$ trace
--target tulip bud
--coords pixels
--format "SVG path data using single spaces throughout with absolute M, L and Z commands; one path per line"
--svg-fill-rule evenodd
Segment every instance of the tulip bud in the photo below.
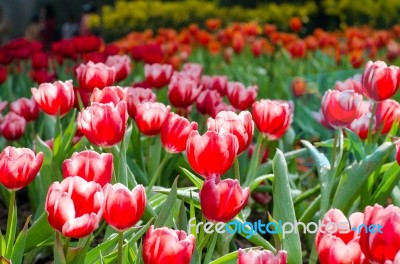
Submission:
M 242 189 L 238 181 L 239 180 L 226 179 L 222 180 L 218 177 L 208 177 L 202 187 L 199 194 L 202 211 L 208 221 L 217 222 L 228 222 L 236 216 L 243 208 L 246 204 L 249 197 L 250 191 L 249 187 Z
M 118 231 L 122 232 L 134 226 L 140 219 L 144 212 L 146 204 L 146 195 L 144 187 L 142 185 L 138 185 L 131 191 L 126 187 L 118 182 L 117 184 L 113 185 L 107 184 L 104 188 L 105 197 L 104 216 L 105 221 L 111 226 Z
M 33 121 L 37 119 L 39 115 L 39 107 L 38 105 L 33 98 L 30 99 L 26 98 L 20 98 L 10 104 L 10 111 L 11 111 L 23 117 L 27 121 Z
M 144 68 L 145 76 L 146 81 L 153 87 L 158 89 L 163 87 L 169 84 L 173 71 L 173 69 L 171 65 L 167 64 L 159 64 L 155 63 L 157 64 L 151 64 L 153 65 L 146 64 Z
M 363 140 L 367 139 L 368 135 L 369 127 L 370 123 L 371 113 L 368 113 L 354 120 L 348 127 L 351 130 L 355 133 Z M 373 130 L 375 130 L 375 125 L 374 125 L 372 126 Z M 374 119 L 374 124 L 375 124 L 375 120 Z
M 98 226 L 103 214 L 104 195 L 101 186 L 93 181 L 89 182 L 82 178 L 77 176 L 65 178 L 61 183 L 55 181 L 49 188 L 46 199 L 45 209 L 48 215 L 48 222 L 54 229 L 60 232 L 66 237 L 79 238 L 87 236 L 95 230 Z
M 151 89 L 139 88 L 128 88 L 126 89 L 125 90 L 125 99 L 127 103 L 128 112 L 130 117 L 134 119 L 136 115 L 137 108 L 141 103 L 148 102 L 155 102 L 156 100 L 156 96 L 152 91 Z
M 196 99 L 202 90 L 202 86 L 198 87 L 197 82 L 188 78 L 183 78 L 176 81 L 171 81 L 168 87 L 168 97 L 171 103 L 174 107 L 181 108 L 185 108 L 189 107 L 193 103 L 194 103 Z
M 238 254 L 238 264 L 247 264 L 251 263 L 258 264 L 287 264 L 287 252 L 283 250 L 278 251 L 278 254 L 275 256 L 271 251 L 267 250 L 252 250 L 252 249 L 246 252 L 246 251 L 240 248 L 239 247 Z
M 2 66 L 0 66 L 0 85 L 2 84 L 6 81 L 7 77 L 7 68 Z
M 204 115 L 206 114 L 211 115 L 213 114 L 214 110 L 215 107 L 221 103 L 222 103 L 222 98 L 220 94 L 215 90 L 211 90 L 207 89 L 200 93 L 196 100 L 196 108 L 198 112 Z
M 240 110 L 247 110 L 254 102 L 256 100 L 258 88 L 257 86 L 250 86 L 246 89 L 244 85 L 242 83 L 238 82 L 228 82 L 227 89 L 227 95 L 230 103 L 236 108 Z
M 162 126 L 167 118 L 170 111 L 170 106 L 165 106 L 164 104 L 156 102 L 146 102 L 139 105 L 136 110 L 135 120 L 140 132 L 147 136 L 153 136 L 159 134 L 161 131 Z
M 143 259 L 145 264 L 159 264 L 164 263 L 185 264 L 189 264 L 191 260 L 193 253 L 195 245 L 195 238 L 192 234 L 188 235 L 183 231 L 177 230 L 173 230 L 165 227 L 159 228 L 154 228 L 154 226 L 150 226 L 148 230 L 144 239 L 143 248 Z
M 0 131 L 4 138 L 8 140 L 16 140 L 22 137 L 25 131 L 26 124 L 26 120 L 21 116 L 13 112 L 10 112 L 5 115 L 6 116 L 2 119 L 0 127 Z
M 95 87 L 101 89 L 107 86 L 112 86 L 115 80 L 115 67 L 109 67 L 102 63 L 94 63 L 90 61 L 85 64 L 81 64 L 75 69 L 76 75 L 81 89 L 85 89 L 89 91 L 93 91 Z
M 125 96 L 124 90 L 121 87 L 117 86 L 107 86 L 101 90 L 97 88 L 96 87 L 91 95 L 90 101 L 93 103 L 94 102 L 105 104 L 110 103 L 112 102 L 115 106 L 116 105 L 122 100 L 124 100 Z
M 115 55 L 107 57 L 105 64 L 109 67 L 114 67 L 115 73 L 115 81 L 118 82 L 123 80 L 127 78 L 131 71 L 131 63 L 130 58 L 126 55 Z
M 1 152 L 0 157 L 0 180 L 1 184 L 5 187 L 10 190 L 18 190 L 26 186 L 31 182 L 32 182 L 39 171 L 41 167 L 43 162 L 44 156 L 42 152 L 39 152 L 35 157 L 35 153 L 31 149 L 25 148 L 16 148 L 8 146 Z
M 389 133 L 395 121 L 398 123 L 400 122 L 400 105 L 397 101 L 390 99 L 388 99 L 377 103 L 376 115 L 375 116 L 378 128 L 382 128 L 381 134 L 385 134 Z

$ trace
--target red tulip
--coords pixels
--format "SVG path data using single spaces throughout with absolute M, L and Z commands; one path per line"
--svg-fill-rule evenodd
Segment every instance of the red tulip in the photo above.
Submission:
M 195 245 L 195 238 L 192 234 L 188 235 L 183 231 L 179 230 L 173 230 L 166 227 L 156 228 L 152 224 L 149 228 L 144 239 L 143 246 L 143 259 L 145 264 L 159 264 L 164 263 L 185 264 L 189 264 L 191 260 L 193 253 Z
M 57 81 L 52 84 L 50 83 L 44 83 L 39 85 L 38 89 L 34 88 L 31 89 L 33 96 L 36 102 L 42 110 L 46 113 L 50 115 L 57 115 L 58 112 L 61 116 L 65 114 L 72 109 L 74 102 L 74 92 L 72 82 L 72 80 L 63 82 L 61 81 Z
M 117 86 L 107 86 L 100 90 L 101 89 L 95 88 L 92 93 L 90 99 L 91 103 L 95 102 L 102 103 L 102 104 L 113 103 L 114 105 L 118 104 L 122 99 L 123 101 L 125 97 L 125 93 L 124 91 L 121 87 Z
M 107 56 L 113 55 L 117 55 L 119 54 L 121 49 L 117 46 L 112 44 L 109 44 L 105 46 L 104 49 L 103 53 Z
M 222 96 L 226 95 L 228 82 L 228 78 L 225 76 L 208 76 L 204 75 L 201 79 L 201 84 L 207 89 L 215 90 L 219 92 Z
M 0 157 L 0 183 L 5 187 L 10 190 L 18 190 L 26 186 L 31 182 L 32 182 L 39 171 L 41 167 L 43 162 L 44 156 L 42 152 L 39 152 L 35 157 L 35 153 L 31 149 L 25 148 L 17 148 L 8 146 L 1 152 Z
M 256 100 L 258 88 L 257 86 L 250 86 L 246 89 L 244 85 L 242 83 L 238 82 L 228 82 L 227 91 L 227 95 L 230 103 L 236 108 L 240 110 L 247 110 L 254 102 Z
M 55 181 L 49 188 L 46 200 L 45 209 L 48 215 L 48 222 L 54 229 L 60 232 L 66 237 L 79 238 L 87 236 L 95 230 L 98 226 L 103 214 L 104 195 L 101 186 L 93 181 L 89 182 L 82 178 L 77 176 L 65 178 L 61 183 Z
M 352 122 L 357 118 L 361 117 L 361 109 L 362 95 L 358 94 L 353 91 L 346 90 L 342 92 L 335 90 L 327 90 L 322 99 L 322 104 L 321 109 L 325 119 L 331 126 L 336 128 L 348 126 Z
M 120 232 L 122 232 L 132 227 L 139 221 L 143 214 L 145 209 L 146 203 L 146 195 L 144 187 L 142 185 L 138 185 L 131 191 L 126 187 L 119 183 L 114 185 L 108 184 L 104 187 L 105 198 L 104 207 L 104 218 L 107 223 L 115 229 Z
M 145 102 L 138 105 L 136 111 L 135 120 L 140 132 L 147 136 L 153 136 L 159 134 L 161 131 L 162 126 L 166 120 L 170 112 L 170 106 L 165 106 L 164 104 L 156 102 Z
M 291 87 L 292 92 L 295 97 L 299 97 L 304 95 L 306 93 L 307 87 L 306 81 L 302 78 L 301 77 L 297 77 L 292 80 Z
M 398 164 L 400 165 L 400 141 L 399 141 L 396 146 L 396 159 Z
M 253 109 L 252 114 L 256 125 L 259 131 L 266 136 L 270 140 L 274 140 L 278 139 L 284 135 L 290 126 L 292 119 L 292 115 L 290 107 L 289 102 L 285 101 L 271 100 L 267 100 L 263 99 L 258 101 L 253 104 Z
M 362 83 L 364 87 L 364 92 L 366 96 L 375 101 L 380 101 L 388 99 L 394 95 L 397 91 L 399 86 L 400 78 L 400 70 L 398 66 L 393 66 L 387 67 L 386 63 L 382 61 L 378 61 L 374 62 L 370 61 L 366 65 L 362 77 Z
M 350 78 L 349 78 L 343 82 L 340 81 L 336 82 L 335 87 L 336 90 L 343 91 L 348 90 L 353 91 L 357 93 L 362 94 L 364 93 L 364 88 L 362 84 L 361 83 L 361 75 L 356 75 Z
M 121 101 L 116 106 L 112 103 L 106 104 L 94 103 L 89 107 L 80 112 L 77 119 L 78 127 L 90 142 L 97 146 L 104 147 L 110 147 L 116 145 L 122 140 L 126 130 L 128 114 L 127 113 L 125 101 Z
M 46 69 L 48 68 L 48 61 L 49 59 L 47 54 L 43 52 L 34 52 L 32 55 L 31 60 L 31 64 L 33 69 L 37 70 Z
M 87 181 L 93 181 L 98 183 L 102 186 L 110 182 L 112 177 L 113 171 L 113 155 L 109 153 L 100 154 L 94 151 L 90 150 L 85 150 L 85 151 L 73 153 L 72 157 L 63 161 L 62 168 L 64 178 L 74 176 L 78 176 L 83 178 Z
M 202 91 L 199 95 L 196 100 L 196 108 L 199 113 L 204 114 L 212 115 L 214 112 L 214 108 L 221 103 L 222 103 L 222 98 L 219 92 L 215 90 L 211 90 L 207 89 Z
M 298 17 L 292 17 L 289 22 L 290 27 L 292 31 L 297 32 L 301 30 L 302 26 L 302 22 L 300 18 Z
M 360 237 L 358 233 L 352 230 L 352 228 L 358 228 L 362 223 L 363 217 L 363 213 L 355 213 L 351 215 L 349 221 L 347 219 L 339 209 L 330 209 L 325 215 L 322 221 L 322 229 L 319 230 L 316 236 L 316 245 L 320 263 L 323 264 L 332 264 L 363 263 L 364 257 L 360 247 L 359 241 Z
M 377 108 L 375 118 L 376 118 L 377 126 L 378 128 L 382 128 L 382 134 L 385 134 L 389 133 L 395 121 L 398 123 L 400 122 L 400 104 L 396 101 L 391 99 L 387 99 L 377 104 Z
M 384 208 L 376 203 L 373 207 L 367 206 L 364 211 L 364 223 L 367 227 L 373 224 L 376 226 L 381 225 L 381 232 L 361 232 L 360 239 L 360 246 L 367 259 L 374 263 L 383 263 L 386 261 L 393 261 L 400 249 L 400 244 L 395 242 L 400 240 L 400 208 L 396 206 L 390 205 Z
M 0 66 L 0 85 L 4 83 L 6 81 L 7 77 L 7 68 L 6 68 L 2 66 Z
M 20 98 L 10 104 L 10 111 L 11 111 L 25 118 L 26 121 L 33 121 L 37 119 L 39 115 L 39 107 L 38 105 L 32 97 L 31 99 L 25 98 Z
M 102 63 L 98 63 L 94 64 L 94 63 L 90 61 L 85 64 L 80 64 L 75 70 L 77 78 L 81 88 L 85 89 L 89 91 L 93 91 L 95 87 L 101 89 L 107 86 L 112 86 L 115 80 L 115 67 L 109 67 Z
M 288 46 L 288 50 L 292 57 L 293 58 L 302 58 L 305 56 L 307 49 L 305 41 L 304 41 L 300 39 L 296 39 L 296 40 L 291 41 L 289 45 Z
M 131 118 L 135 118 L 137 110 L 137 108 L 141 103 L 148 102 L 155 102 L 156 100 L 156 96 L 152 91 L 151 89 L 139 88 L 128 88 L 126 89 L 125 90 L 125 99 L 127 103 L 128 113 Z
M 215 119 L 211 118 L 208 119 L 207 124 L 208 130 L 216 131 L 218 133 L 223 133 L 227 132 L 233 134 L 238 140 L 239 147 L 237 155 L 241 154 L 245 150 L 246 150 L 252 141 L 253 137 L 254 129 L 254 124 L 250 112 L 246 111 L 241 112 L 238 116 L 235 112 L 227 111 L 221 111 L 216 115 Z
M 200 84 L 201 77 L 203 72 L 203 67 L 201 64 L 195 63 L 185 63 L 182 68 L 181 73 L 182 73 L 187 76 L 190 76 L 192 80 L 194 80 L 198 83 L 196 84 Z
M 199 194 L 201 206 L 204 215 L 208 221 L 217 222 L 227 222 L 234 218 L 243 208 L 246 204 L 249 197 L 250 191 L 249 187 L 242 189 L 238 181 L 239 180 L 226 179 L 222 180 L 218 177 L 208 177 L 202 187 Z
M 123 80 L 127 78 L 131 71 L 131 63 L 130 58 L 126 55 L 114 55 L 108 57 L 105 63 L 107 66 L 112 67 L 114 66 L 115 70 L 115 81 L 118 82 Z
M 219 176 L 227 172 L 232 165 L 236 157 L 239 146 L 237 138 L 232 133 L 226 133 L 220 134 L 213 131 L 207 131 L 202 137 L 198 131 L 192 131 L 189 136 L 187 143 L 186 149 L 188 161 L 192 168 L 199 174 L 204 177 L 208 177 L 214 175 Z
M 177 81 L 172 80 L 168 87 L 168 97 L 171 103 L 174 107 L 181 108 L 186 108 L 193 104 L 198 96 L 202 90 L 202 86 L 199 87 L 196 82 L 188 78 L 184 78 Z
M 215 118 L 218 113 L 222 111 L 229 111 L 234 112 L 238 111 L 231 105 L 224 102 L 221 102 L 211 108 L 211 114 L 210 112 L 211 117 Z
M 355 120 L 347 127 L 355 133 L 363 140 L 367 139 L 368 135 L 369 125 L 370 123 L 371 113 L 370 113 L 363 115 Z M 375 126 L 373 126 L 373 129 L 375 129 Z M 374 122 L 375 124 L 375 119 Z
M 144 68 L 146 82 L 147 81 L 152 87 L 157 88 L 161 88 L 169 84 L 173 71 L 173 69 L 171 65 L 167 64 L 160 64 L 156 63 L 151 65 L 147 64 L 146 64 Z
M 278 251 L 278 254 L 276 255 L 272 252 L 268 250 L 254 250 L 252 249 L 246 252 L 246 251 L 240 248 L 239 247 L 238 254 L 238 264 L 247 264 L 251 263 L 256 264 L 286 264 L 287 262 L 287 252 L 283 250 Z
M 48 72 L 48 70 L 44 69 L 40 70 L 34 70 L 29 72 L 29 75 L 31 79 L 39 84 L 52 82 L 55 79 L 56 75 L 56 74 Z
M 26 120 L 21 116 L 13 112 L 8 112 L 4 117 L 1 122 L 0 129 L 1 133 L 5 139 L 10 140 L 16 140 L 22 137 L 25 131 L 26 124 Z
M 102 44 L 102 40 L 100 37 L 92 35 L 88 35 L 90 36 L 79 36 L 75 37 L 72 39 L 76 52 L 81 53 L 98 52 Z
M 162 126 L 161 133 L 161 141 L 163 146 L 167 152 L 172 153 L 177 153 L 185 151 L 187 142 L 189 135 L 193 130 L 197 130 L 198 125 L 195 121 L 190 123 L 187 119 L 176 114 L 171 112 L 166 120 Z

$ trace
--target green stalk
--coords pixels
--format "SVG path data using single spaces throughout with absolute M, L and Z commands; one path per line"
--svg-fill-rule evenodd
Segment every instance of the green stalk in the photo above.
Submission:
M 16 229 L 16 217 L 14 220 L 14 215 L 16 211 L 15 201 L 16 191 L 11 191 L 10 195 L 8 213 L 7 225 L 6 234 L 6 242 L 7 248 L 6 253 L 6 257 L 10 258 L 11 256 L 14 242 Z
M 235 179 L 237 179 L 239 182 L 240 184 L 240 174 L 239 161 L 237 156 L 234 163 L 234 167 Z
M 155 173 L 151 179 L 151 180 L 147 188 L 147 196 L 150 193 L 152 188 L 155 184 L 157 180 L 161 174 L 162 171 L 167 162 L 171 156 L 169 153 L 166 153 L 164 156 L 164 157 L 160 164 Z
M 123 242 L 124 238 L 123 236 L 123 232 L 119 232 L 118 235 L 118 264 L 123 264 Z
M 372 138 L 373 130 L 374 118 L 376 113 L 377 107 L 377 102 L 374 101 L 370 119 L 369 124 L 369 126 L 367 138 L 367 154 L 370 154 L 372 151 L 372 146 L 373 142 Z
M 70 242 L 70 237 L 66 237 L 64 244 L 64 245 L 63 249 L 65 258 L 67 258 L 68 251 Z

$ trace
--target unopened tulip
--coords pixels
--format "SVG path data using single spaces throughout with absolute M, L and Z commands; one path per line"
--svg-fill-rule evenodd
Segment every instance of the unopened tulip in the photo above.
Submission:
M 156 96 L 152 91 L 151 89 L 139 88 L 128 88 L 126 89 L 125 90 L 125 99 L 127 103 L 127 107 L 129 116 L 134 119 L 136 115 L 137 108 L 141 103 L 148 102 L 155 102 L 156 100 Z
M 237 264 L 250 264 L 248 263 L 257 264 L 287 264 L 287 252 L 283 250 L 278 251 L 277 255 L 276 255 L 272 252 L 268 250 L 254 250 L 252 249 L 246 252 L 246 251 L 240 248 L 238 251 L 238 260 Z
M 48 83 L 55 81 L 56 75 L 55 73 L 52 73 L 45 69 L 41 69 L 43 70 L 33 70 L 29 72 L 29 75 L 31 79 L 39 84 Z
M 222 98 L 219 92 L 215 90 L 204 89 L 199 95 L 196 100 L 196 108 L 199 113 L 204 114 L 212 115 L 214 112 L 214 108 L 221 103 L 222 103 Z
M 361 264 L 365 258 L 361 250 L 359 242 L 360 237 L 358 232 L 354 231 L 353 228 L 356 229 L 363 223 L 363 213 L 353 213 L 348 220 L 339 209 L 331 209 L 324 216 L 321 227 L 316 236 L 316 246 L 319 258 L 320 264 L 336 264 L 357 263 Z
M 191 259 L 195 248 L 195 237 L 191 234 L 187 235 L 185 231 L 177 230 L 173 230 L 166 227 L 158 228 L 154 228 L 154 226 L 150 226 L 145 236 L 143 244 L 143 259 L 145 264 L 162 264 L 166 263 L 183 264 L 190 264 Z
M 374 225 L 380 227 L 380 233 L 378 229 L 374 232 L 361 232 L 360 237 L 360 246 L 367 259 L 368 259 L 373 263 L 387 263 L 384 261 L 393 261 L 400 249 L 400 244 L 395 242 L 400 240 L 400 208 L 391 204 L 385 208 L 377 204 L 376 203 L 373 207 L 367 206 L 364 211 L 364 223 L 367 227 Z
M 39 115 L 39 107 L 35 100 L 32 97 L 31 99 L 25 98 L 20 98 L 10 104 L 10 111 L 11 111 L 25 118 L 26 121 L 33 121 L 37 119 Z
M 227 86 L 228 84 L 228 80 L 227 76 L 208 76 L 204 75 L 206 76 L 202 76 L 201 80 L 201 84 L 207 89 L 215 90 L 219 92 L 222 96 L 226 95 Z
M 254 103 L 252 113 L 254 121 L 259 131 L 264 135 L 270 140 L 274 140 L 278 139 L 284 135 L 290 126 L 292 119 L 292 114 L 289 102 L 285 101 L 271 100 L 267 100 L 263 99 Z
M 188 161 L 193 170 L 203 177 L 215 176 L 219 176 L 227 172 L 232 165 L 236 157 L 239 146 L 237 138 L 232 133 L 223 133 L 221 134 L 214 131 L 208 131 L 203 135 L 201 136 L 198 131 L 192 131 L 189 136 L 187 143 L 186 149 Z
M 349 78 L 343 82 L 340 81 L 336 82 L 335 87 L 335 89 L 341 91 L 350 90 L 360 94 L 363 94 L 364 92 L 364 88 L 361 82 L 361 77 L 360 75 L 356 75 L 350 78 Z
M 0 66 L 0 85 L 2 84 L 6 81 L 7 77 L 7 68 L 2 66 Z
M 127 78 L 131 71 L 131 63 L 130 58 L 126 55 L 115 55 L 107 57 L 105 64 L 106 65 L 110 67 L 114 67 L 115 73 L 115 81 L 118 82 L 123 80 Z
M 44 156 L 42 152 L 37 153 L 37 156 L 31 149 L 25 148 L 17 148 L 8 146 L 1 152 L 0 157 L 0 183 L 5 187 L 10 190 L 17 190 L 22 188 L 26 186 L 31 182 L 32 182 L 39 171 L 41 167 L 43 162 Z
M 108 184 L 104 187 L 105 200 L 104 204 L 104 218 L 107 223 L 115 229 L 120 232 L 122 232 L 132 227 L 139 221 L 143 214 L 145 209 L 146 203 L 146 195 L 144 187 L 142 185 L 138 185 L 131 191 L 126 187 L 119 183 L 114 185 Z
M 291 88 L 292 92 L 295 97 L 299 97 L 305 94 L 307 89 L 307 85 L 305 80 L 303 78 L 299 77 L 292 79 Z
M 242 189 L 238 181 L 239 180 L 226 179 L 222 180 L 218 177 L 208 177 L 204 183 L 199 193 L 201 207 L 204 215 L 208 221 L 217 222 L 227 222 L 233 219 L 243 208 L 246 204 L 249 197 L 250 192 L 249 188 Z
M 168 97 L 172 106 L 179 108 L 187 108 L 196 101 L 196 99 L 202 90 L 202 86 L 199 87 L 195 81 L 188 78 L 183 78 L 176 81 L 171 81 L 168 87 Z
M 87 236 L 95 230 L 98 226 L 103 214 L 104 195 L 101 186 L 97 183 L 92 181 L 88 182 L 84 179 L 77 176 L 65 178 L 61 183 L 55 181 L 49 188 L 46 200 L 45 209 L 48 215 L 48 222 L 54 229 L 60 232 L 66 237 L 79 238 Z
M 57 81 L 53 83 L 44 83 L 40 84 L 38 88 L 32 88 L 31 90 L 34 98 L 36 102 L 43 111 L 48 114 L 54 116 L 58 114 L 63 115 L 72 109 L 74 102 L 74 92 L 72 82 L 72 80 L 63 82 L 61 81 Z
M 323 115 L 325 119 L 332 127 L 339 128 L 344 127 L 350 125 L 353 121 L 361 116 L 361 109 L 362 95 L 358 94 L 353 91 L 346 90 L 341 92 L 337 90 L 327 90 L 322 99 L 322 103 L 321 110 Z
M 219 133 L 223 133 L 227 132 L 235 135 L 238 140 L 239 147 L 238 150 L 238 155 L 248 148 L 253 139 L 254 125 L 252 118 L 251 113 L 247 111 L 243 111 L 238 116 L 236 113 L 229 111 L 221 111 L 216 115 L 215 119 L 211 118 L 208 119 L 207 124 L 208 129 Z
M 348 127 L 351 130 L 355 133 L 363 140 L 367 139 L 368 135 L 369 127 L 370 123 L 371 113 L 368 113 L 354 120 Z M 375 124 L 374 124 L 372 128 L 375 130 Z M 374 122 L 375 123 L 375 119 Z
M 102 89 L 95 88 L 91 96 L 90 100 L 92 103 L 95 102 L 104 104 L 111 103 L 111 101 L 114 105 L 118 104 L 121 100 L 124 100 L 125 96 L 124 90 L 121 87 L 117 86 L 109 86 Z
M 161 141 L 163 146 L 167 152 L 172 153 L 177 153 L 185 151 L 187 142 L 189 135 L 193 130 L 197 130 L 198 124 L 195 122 L 190 122 L 185 118 L 171 112 L 166 120 L 162 126 L 161 133 Z
M 364 91 L 366 96 L 375 101 L 380 101 L 391 98 L 397 91 L 399 86 L 400 79 L 400 69 L 396 66 L 392 66 L 388 67 L 384 61 L 378 61 L 374 62 L 370 61 L 366 65 L 362 77 L 362 83 L 364 87 Z
M 242 83 L 238 82 L 228 82 L 227 91 L 227 95 L 230 103 L 236 108 L 240 110 L 246 110 L 255 102 L 257 95 L 258 87 L 256 86 L 251 86 L 247 87 L 247 90 L 245 87 Z
M 386 134 L 389 133 L 395 121 L 400 124 L 400 104 L 396 101 L 391 99 L 387 99 L 377 104 L 376 115 L 375 115 L 378 128 L 382 128 L 382 134 Z
M 116 145 L 122 140 L 126 130 L 128 116 L 127 113 L 125 101 L 121 101 L 116 106 L 112 103 L 106 104 L 94 103 L 89 107 L 79 113 L 77 120 L 79 130 L 83 133 L 90 142 L 97 146 L 104 147 L 110 147 Z
M 147 136 L 153 136 L 159 134 L 161 131 L 162 126 L 166 120 L 170 112 L 170 106 L 165 106 L 164 104 L 156 102 L 146 102 L 139 105 L 136 110 L 135 120 L 140 132 Z
M 34 52 L 31 57 L 31 62 L 32 68 L 36 70 L 47 69 L 48 67 L 48 59 L 49 59 L 47 54 L 43 52 Z
M 89 91 L 93 91 L 95 87 L 101 89 L 107 86 L 112 86 L 115 80 L 115 67 L 109 67 L 102 63 L 94 63 L 90 61 L 85 64 L 80 64 L 75 70 L 78 81 L 81 89 L 85 89 Z
M 1 121 L 0 127 L 0 131 L 3 137 L 8 140 L 16 140 L 22 137 L 25 131 L 26 124 L 26 120 L 21 116 L 13 112 L 8 112 Z
M 93 181 L 98 183 L 103 186 L 111 181 L 113 170 L 113 155 L 109 153 L 100 154 L 94 151 L 90 150 L 86 150 L 79 152 L 74 152 L 70 159 L 65 159 L 62 165 L 62 169 L 64 178 L 72 176 L 78 176 L 83 178 L 87 181 Z
M 151 65 L 147 64 L 146 64 L 144 68 L 146 82 L 147 81 L 152 87 L 157 88 L 161 88 L 169 84 L 173 71 L 173 69 L 171 65 L 167 64 L 160 64 L 156 63 Z

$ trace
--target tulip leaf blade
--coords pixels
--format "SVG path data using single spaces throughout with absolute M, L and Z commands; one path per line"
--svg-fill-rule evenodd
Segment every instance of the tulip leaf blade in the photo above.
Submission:
M 173 215 L 173 211 L 172 208 L 174 208 L 174 205 L 176 201 L 177 195 L 177 184 L 179 177 L 176 177 L 165 202 L 159 214 L 156 219 L 155 223 L 154 224 L 155 228 L 158 228 L 166 225 L 169 221 Z
M 54 240 L 52 235 L 54 232 L 52 228 L 50 226 L 47 219 L 47 213 L 43 212 L 36 221 L 32 224 L 27 233 L 27 237 L 25 247 L 25 252 L 28 252 L 32 250 L 37 247 L 41 247 L 46 242 L 50 240 Z
M 54 263 L 61 264 L 66 264 L 66 261 L 60 236 L 62 236 L 56 230 L 55 232 L 55 236 L 54 251 L 53 249 L 54 255 Z
M 13 248 L 11 257 L 12 263 L 17 264 L 18 264 L 22 263 L 27 235 L 28 225 L 30 221 L 31 217 L 32 216 L 28 216 L 28 218 L 27 218 L 23 228 L 17 237 L 16 241 Z
M 358 161 L 366 157 L 366 153 L 364 149 L 363 143 L 359 136 L 354 133 L 354 132 L 347 128 L 345 128 L 346 132 L 347 137 L 348 136 L 350 143 L 350 149 L 355 156 Z
M 199 189 L 203 186 L 203 182 L 205 182 L 202 180 L 187 169 L 183 167 L 180 167 L 181 171 L 183 172 L 185 176 L 187 176 L 192 183 Z
M 0 256 L 4 256 L 6 249 L 6 243 L 3 235 L 1 229 L 0 230 Z
M 273 170 L 274 174 L 273 191 L 274 202 L 273 207 L 273 218 L 284 223 L 292 223 L 293 225 L 296 223 L 296 219 L 293 202 L 290 192 L 290 188 L 287 168 L 287 164 L 284 155 L 278 148 L 275 155 L 273 162 Z M 288 252 L 288 263 L 294 263 L 292 264 L 302 263 L 302 252 L 299 234 L 298 232 L 292 232 L 283 237 L 282 243 L 283 249 Z
M 396 161 L 395 161 L 391 163 L 390 167 L 386 170 L 380 183 L 373 194 L 373 196 L 371 200 L 375 203 L 383 204 L 385 201 L 386 197 L 389 197 L 392 192 L 393 189 L 397 184 L 400 180 L 400 173 L 399 166 Z

